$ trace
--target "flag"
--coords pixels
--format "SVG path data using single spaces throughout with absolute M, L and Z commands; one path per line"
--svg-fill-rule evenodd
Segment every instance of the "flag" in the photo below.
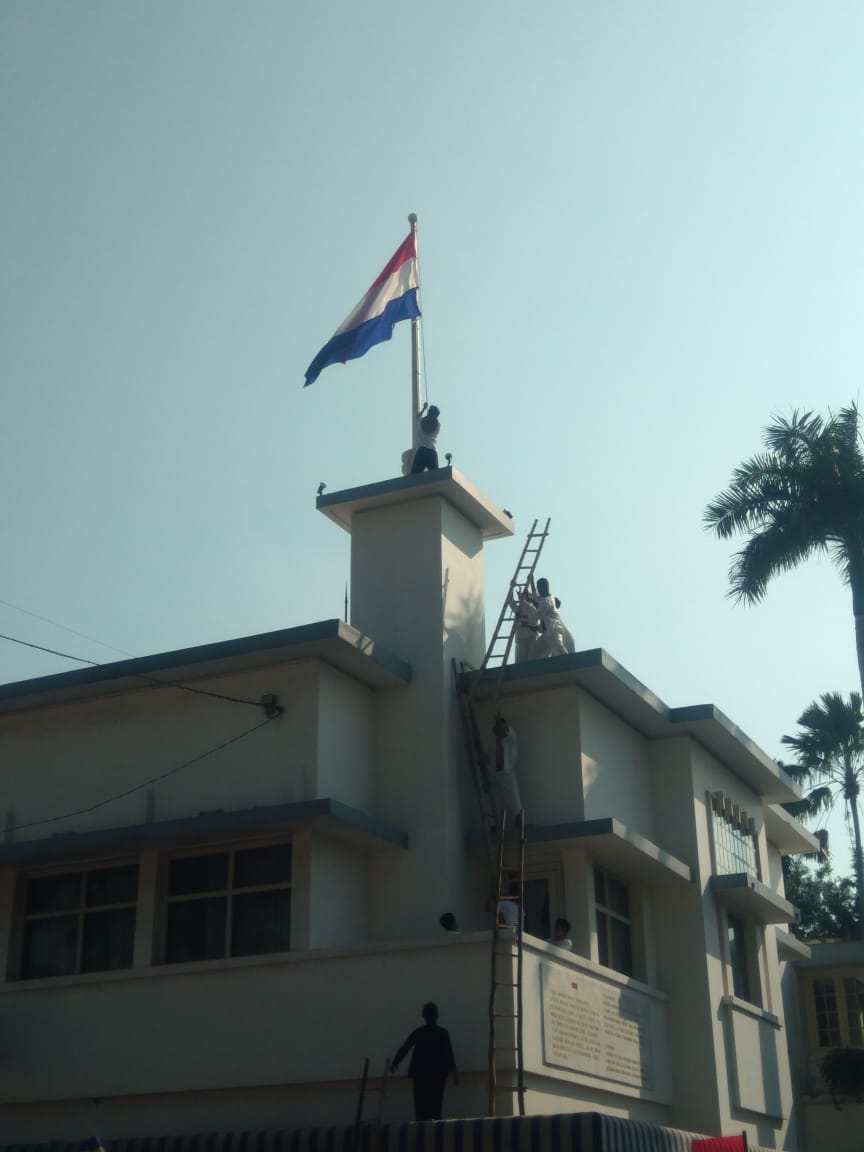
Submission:
M 698 1139 L 694 1139 L 691 1144 L 691 1152 L 747 1152 L 746 1133 L 738 1136 L 734 1136 Z
M 394 325 L 399 321 L 418 317 L 420 312 L 417 300 L 418 286 L 418 272 L 416 250 L 416 235 L 414 229 L 400 246 L 359 303 L 315 357 L 306 372 L 304 387 L 313 383 L 323 369 L 331 364 L 361 357 L 375 344 L 391 339 Z

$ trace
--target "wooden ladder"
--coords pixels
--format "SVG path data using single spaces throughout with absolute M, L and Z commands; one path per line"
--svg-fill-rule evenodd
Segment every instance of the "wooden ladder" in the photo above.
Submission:
M 512 1076 L 515 1071 L 519 1115 L 525 1115 L 524 1063 L 523 1054 L 523 1005 L 522 1001 L 523 971 L 525 820 L 525 814 L 522 810 L 517 816 L 518 850 L 518 865 L 516 869 L 505 867 L 504 856 L 506 825 L 506 814 L 502 814 L 498 839 L 498 864 L 491 952 L 491 970 L 489 1006 L 488 1075 L 488 1116 L 495 1116 L 501 1057 L 506 1053 L 509 1057 L 507 1068 L 511 1075 L 511 1093 L 513 1086 Z M 500 912 L 502 901 L 515 904 L 517 925 L 511 927 L 503 922 Z M 498 1021 L 511 1021 L 506 1038 L 501 1043 Z M 516 963 L 515 981 L 513 970 L 514 959 Z

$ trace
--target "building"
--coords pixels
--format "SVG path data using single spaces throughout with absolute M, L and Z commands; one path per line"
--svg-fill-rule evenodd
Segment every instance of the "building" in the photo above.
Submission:
M 791 1032 L 798 1025 L 800 1039 L 793 1046 L 793 1083 L 797 1097 L 802 1147 L 806 1149 L 830 1148 L 833 1152 L 858 1152 L 861 1146 L 864 1080 L 864 941 L 812 943 L 809 955 L 796 960 L 787 980 L 787 1012 Z M 823 1075 L 822 1062 L 838 1049 L 857 1054 L 857 1085 L 851 1092 L 838 1085 L 834 1091 Z
M 479 668 L 485 651 L 484 544 L 513 534 L 512 522 L 464 477 L 450 468 L 318 497 L 318 508 L 351 535 L 352 623 L 337 620 L 5 686 L 0 691 L 4 839 L 0 848 L 0 1130 L 6 1143 L 122 1137 L 351 1123 L 364 1058 L 376 1076 L 432 998 L 451 1032 L 463 1080 L 445 1099 L 450 1117 L 485 1114 L 490 954 L 489 874 L 454 689 L 454 668 Z M 777 806 L 798 794 L 780 768 L 711 705 L 670 709 L 601 649 L 509 666 L 499 675 L 462 671 L 484 732 L 499 709 L 519 733 L 519 784 L 528 816 L 522 1021 L 527 1113 L 595 1112 L 710 1134 L 746 1132 L 764 1148 L 797 1148 L 780 981 L 782 965 L 801 951 L 785 929 L 795 913 L 783 896 L 780 856 L 819 845 Z M 388 1087 L 387 1119 L 410 1117 L 410 1093 L 403 1079 Z M 544 941 L 559 914 L 575 926 L 572 955 Z M 499 1114 L 516 1111 L 516 1093 L 503 1076 L 496 1101 Z M 444 935 L 437 920 L 445 909 L 456 912 L 462 934 Z

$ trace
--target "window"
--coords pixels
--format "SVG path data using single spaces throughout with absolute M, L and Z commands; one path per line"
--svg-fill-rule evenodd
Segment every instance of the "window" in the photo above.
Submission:
M 829 977 L 813 977 L 811 984 L 817 1043 L 818 1048 L 848 1047 L 853 1048 L 864 1048 L 864 980 L 860 977 Z
M 727 917 L 727 940 L 729 952 L 729 962 L 731 970 L 733 991 L 734 996 L 747 1001 L 751 1001 L 751 995 L 749 974 L 747 936 L 745 923 L 742 919 L 729 913 Z
M 599 963 L 628 976 L 634 975 L 632 944 L 632 926 L 628 885 L 599 868 L 594 868 L 594 885 L 597 942 Z
M 524 931 L 545 940 L 551 936 L 551 920 L 550 907 L 549 880 L 545 878 L 533 877 L 525 877 L 523 884 L 524 922 Z
M 165 936 L 165 963 L 175 963 L 286 951 L 290 948 L 291 872 L 291 843 L 280 843 L 173 858 L 168 866 Z
M 712 829 L 715 873 L 723 875 L 743 873 L 760 880 L 760 873 L 754 820 L 721 792 L 711 794 Z
M 25 881 L 22 943 L 19 979 L 29 979 L 127 968 L 132 967 L 138 880 L 138 864 L 88 868 L 72 872 L 27 877 Z

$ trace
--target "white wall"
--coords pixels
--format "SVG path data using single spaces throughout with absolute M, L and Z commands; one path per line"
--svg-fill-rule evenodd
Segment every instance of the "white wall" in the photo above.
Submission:
M 237 1106 L 219 1109 L 220 1126 L 251 1127 L 245 1093 L 260 1093 L 268 1086 L 303 1085 L 302 1093 L 283 1093 L 280 1128 L 321 1122 L 321 1092 L 332 1106 L 329 1123 L 351 1122 L 356 1104 L 356 1083 L 367 1055 L 375 1075 L 412 1029 L 422 1023 L 419 1009 L 429 998 L 438 1002 L 442 1024 L 450 1030 L 458 1064 L 469 1073 L 485 1068 L 489 937 L 438 938 L 416 946 L 327 951 L 165 967 L 145 972 L 125 972 L 6 986 L 0 990 L 0 1009 L 5 1041 L 0 1047 L 0 1128 L 4 1141 L 71 1139 L 68 1117 L 80 1114 L 82 1102 L 101 1098 L 99 1136 L 165 1134 L 161 1103 L 200 1093 L 224 1092 Z M 480 1078 L 470 1079 L 461 1114 L 475 1114 L 481 1109 Z M 396 1089 L 389 1117 L 410 1118 L 410 1095 Z M 176 1127 L 189 1132 L 195 1117 L 180 1108 Z M 132 1108 L 130 1098 L 140 1100 L 146 1107 Z M 133 1112 L 138 1128 L 129 1129 Z M 115 1119 L 113 1100 L 120 1097 Z M 212 1130 L 214 1121 L 198 1126 Z
M 583 820 L 582 781 L 580 766 L 580 692 L 571 687 L 557 690 L 506 697 L 499 702 L 498 708 L 517 733 L 518 745 L 517 774 L 522 802 L 530 824 L 558 824 Z M 490 741 L 494 715 L 489 701 L 478 704 L 478 723 L 485 740 Z
M 324 797 L 334 797 L 369 814 L 374 813 L 374 692 L 327 665 L 321 665 L 318 672 L 317 727 L 317 795 Z
M 316 949 L 364 943 L 367 938 L 367 869 L 365 856 L 357 850 L 331 840 L 325 840 L 312 835 L 310 851 L 310 922 L 309 947 Z
M 404 505 L 390 505 L 355 515 L 352 525 L 352 623 L 412 665 L 412 683 L 406 691 L 375 694 L 375 814 L 408 832 L 410 852 L 370 863 L 370 939 L 415 938 L 437 930 L 439 914 L 464 902 L 460 896 L 471 882 L 471 865 L 464 852 L 465 831 L 474 802 L 466 785 L 468 769 L 462 756 L 454 699 L 452 658 L 479 664 L 483 656 L 483 558 L 480 531 L 438 495 Z
M 652 842 L 655 838 L 650 772 L 646 741 L 633 729 L 587 694 L 580 694 L 580 726 L 585 820 L 613 816 Z
M 15 816 L 16 839 L 31 840 L 71 831 L 81 832 L 186 817 L 217 809 L 233 809 L 303 800 L 316 796 L 316 683 L 314 663 L 271 667 L 230 677 L 190 680 L 192 686 L 256 701 L 266 692 L 277 693 L 286 713 L 248 737 L 137 792 L 89 812 L 27 829 L 22 825 L 85 808 L 175 768 L 245 731 L 263 719 L 262 711 L 172 689 L 144 687 L 119 694 L 0 717 L 5 783 L 2 805 Z M 155 800 L 148 810 L 148 792 Z

